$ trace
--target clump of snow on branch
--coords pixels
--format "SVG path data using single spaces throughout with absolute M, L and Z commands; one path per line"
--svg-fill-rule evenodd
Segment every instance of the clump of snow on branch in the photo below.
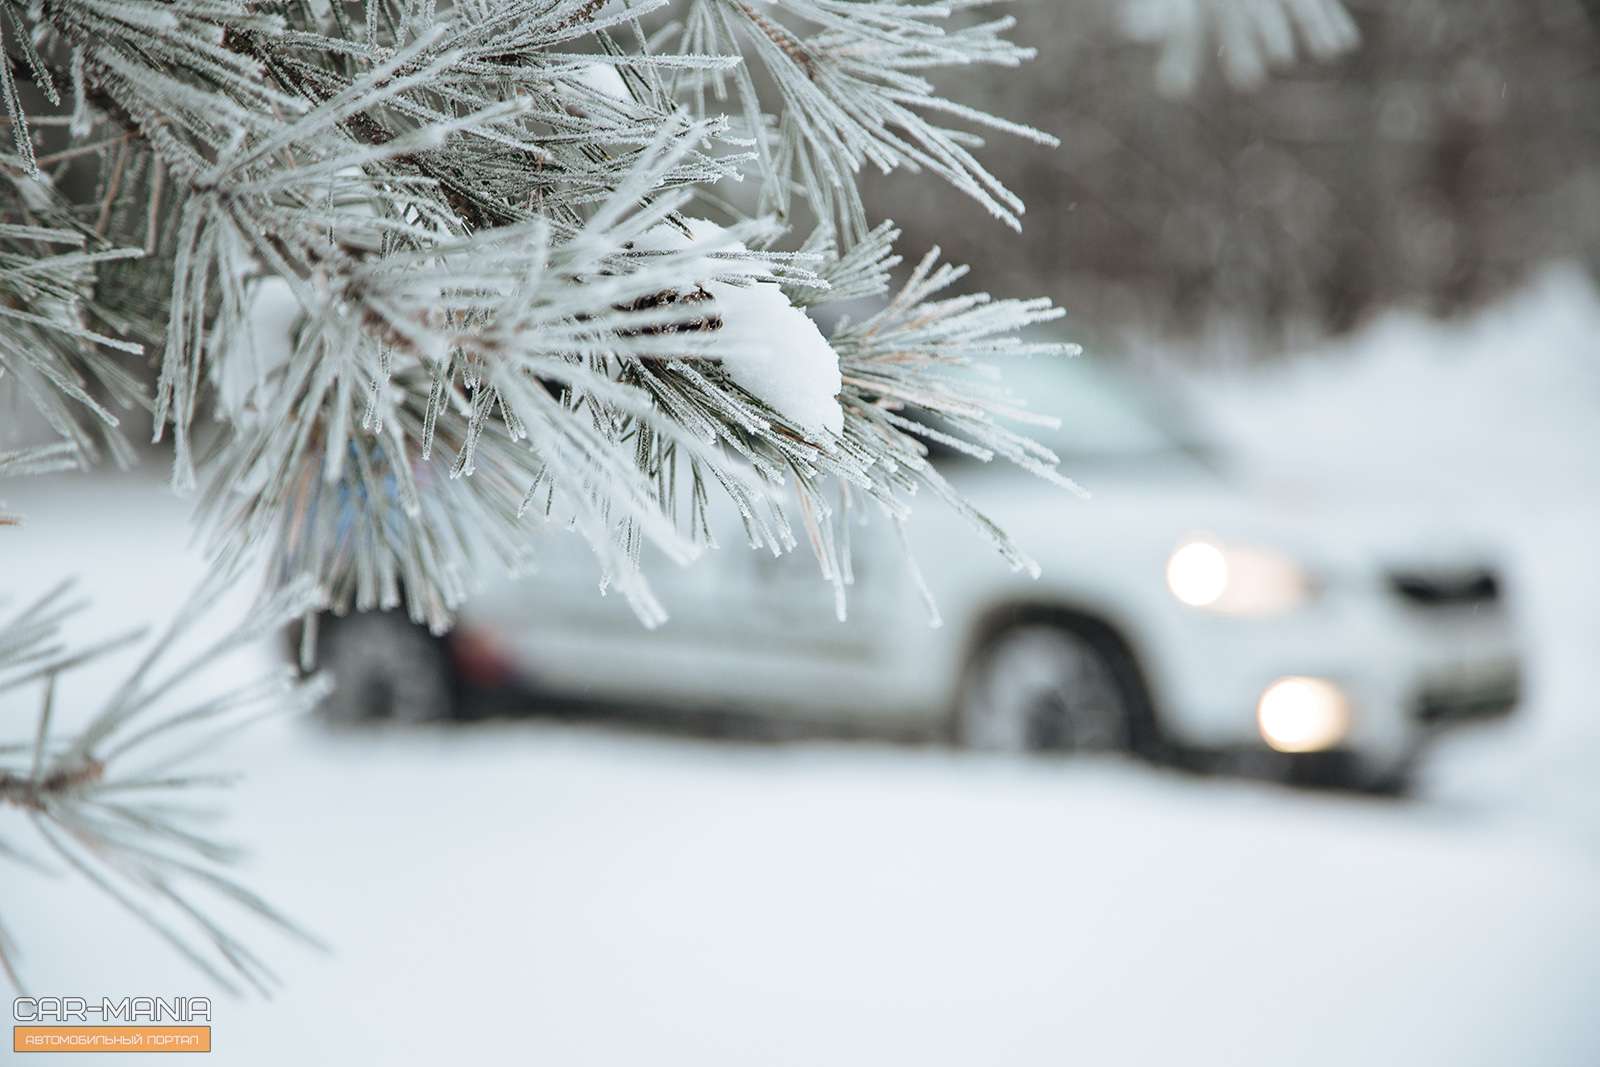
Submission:
M 684 219 L 692 237 L 671 226 L 659 226 L 634 244 L 640 252 L 667 251 L 704 247 L 709 254 L 688 264 L 697 290 L 710 298 L 709 312 L 716 317 L 706 352 L 717 360 L 735 382 L 801 428 L 813 434 L 842 432 L 844 415 L 837 398 L 842 385 L 838 356 L 807 313 L 791 304 L 770 268 L 758 260 L 713 257 L 710 253 L 749 254 L 745 243 L 732 239 L 725 229 L 705 219 Z
M 257 396 L 272 375 L 288 364 L 294 349 L 294 327 L 301 314 L 300 304 L 290 284 L 282 277 L 270 276 L 255 280 L 247 290 L 248 309 L 243 320 L 244 328 L 235 331 L 229 339 L 225 356 L 214 365 L 217 400 L 223 415 L 232 420 L 243 420 L 256 414 Z
M 591 62 L 580 67 L 575 80 L 586 88 L 613 101 L 622 102 L 632 98 L 622 77 L 614 65 Z

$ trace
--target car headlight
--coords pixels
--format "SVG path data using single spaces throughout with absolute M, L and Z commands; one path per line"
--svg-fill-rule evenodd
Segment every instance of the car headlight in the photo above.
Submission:
M 1280 752 L 1301 753 L 1322 751 L 1334 747 L 1346 737 L 1351 727 L 1351 711 L 1348 696 L 1334 683 L 1325 679 L 1306 677 L 1287 677 L 1279 679 L 1265 689 L 1258 701 L 1257 717 L 1260 734 L 1270 747 Z
M 1228 545 L 1205 539 L 1193 539 L 1180 546 L 1169 557 L 1166 568 L 1167 586 L 1175 598 L 1186 605 L 1232 615 L 1263 616 L 1281 614 L 1303 603 L 1311 595 L 1312 582 L 1302 566 L 1284 553 L 1259 547 Z

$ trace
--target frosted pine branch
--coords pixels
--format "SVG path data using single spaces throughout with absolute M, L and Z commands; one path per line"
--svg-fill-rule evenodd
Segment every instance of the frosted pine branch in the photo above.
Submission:
M 1301 51 L 1322 62 L 1349 52 L 1359 41 L 1358 27 L 1340 0 L 1131 0 L 1124 12 L 1124 26 L 1130 38 L 1158 46 L 1157 83 L 1167 94 L 1182 95 L 1193 92 L 1213 56 L 1232 85 L 1245 89 L 1260 87 L 1271 70 L 1289 65 Z
M 132 460 L 116 412 L 138 403 L 140 391 L 126 357 L 142 352 L 140 345 L 114 336 L 115 324 L 106 318 L 95 294 L 96 271 L 104 265 L 143 256 L 139 248 L 115 247 L 75 221 L 69 206 L 47 182 L 24 177 L 24 161 L 0 153 L 0 173 L 16 194 L 10 201 L 0 201 L 0 389 L 19 392 L 77 458 L 91 463 L 108 454 L 123 466 Z
M 748 62 L 730 71 L 688 71 L 676 76 L 673 84 L 703 114 L 737 103 L 741 134 L 756 146 L 764 210 L 788 218 L 794 191 L 801 192 L 822 219 L 835 222 L 844 241 L 859 240 L 870 227 L 855 184 L 861 166 L 929 171 L 978 201 L 1007 226 L 1019 230 L 1023 205 L 969 151 L 982 140 L 936 123 L 927 111 L 1050 146 L 1056 143 L 1051 135 L 942 98 L 919 72 L 978 63 L 1013 66 L 1032 58 L 1034 50 L 1009 43 L 1001 36 L 1015 24 L 1010 17 L 953 29 L 946 25 L 959 8 L 975 8 L 989 3 L 841 3 L 836 0 L 690 0 L 678 46 L 686 53 L 739 53 L 760 64 L 775 88 L 777 100 L 763 102 Z
M 24 70 L 61 109 L 28 122 L 12 98 L 21 154 L 12 165 L 17 251 L 0 285 L 54 285 L 48 311 L 12 313 L 2 327 L 29 334 L 1 347 L 16 380 L 86 462 L 117 446 L 115 403 L 150 403 L 158 439 L 172 435 L 175 487 L 211 484 L 200 512 L 222 572 L 265 550 L 274 584 L 309 575 L 339 611 L 406 604 L 413 617 L 443 630 L 486 562 L 515 566 L 539 551 L 533 517 L 578 530 L 646 623 L 666 617 L 638 564 L 645 542 L 683 563 L 699 553 L 709 492 L 732 495 L 756 547 L 785 552 L 806 541 L 842 593 L 849 564 L 832 501 L 876 498 L 897 522 L 908 514 L 920 432 L 916 413 L 881 415 L 905 397 L 871 392 L 804 310 L 834 286 L 853 299 L 885 292 L 887 272 L 845 278 L 857 249 L 884 252 L 854 193 L 859 166 L 928 168 L 1015 224 L 1022 206 L 972 156 L 973 136 L 935 124 L 932 115 L 1048 142 L 1048 137 L 935 96 L 920 71 L 975 62 L 1017 64 L 1032 53 L 1004 40 L 1010 20 L 949 25 L 964 4 L 741 0 L 335 5 L 263 8 L 233 0 L 181 4 L 47 0 L 31 9 Z M 797 190 L 829 225 L 802 250 L 783 252 L 784 220 Z M 65 204 L 50 177 L 90 159 L 101 168 L 93 203 Z M 763 201 L 749 218 L 711 191 L 749 173 L 760 179 Z M 982 448 L 1046 472 L 1050 461 L 986 426 Z M 765 64 L 779 93 L 763 110 L 745 64 Z M 643 21 L 675 14 L 685 19 L 669 50 Z M 145 351 L 159 355 L 160 375 L 149 397 L 134 378 Z M 222 428 L 207 456 L 196 454 L 195 426 L 213 418 Z M 742 104 L 729 115 L 712 102 L 730 78 Z M 1030 311 L 991 322 L 1014 329 L 1040 317 Z
M 70 686 L 75 668 L 143 639 L 139 633 L 121 635 L 87 648 L 72 648 L 60 636 L 60 627 L 88 606 L 66 582 L 0 621 L 0 691 L 38 689 L 40 711 L 28 735 L 0 740 L 0 866 L 23 868 L 37 878 L 69 873 L 84 879 L 150 928 L 223 989 L 237 992 L 243 984 L 265 993 L 276 980 L 267 964 L 224 924 L 223 913 L 245 913 L 302 941 L 317 941 L 228 873 L 239 850 L 212 832 L 212 811 L 191 802 L 228 784 L 229 778 L 207 769 L 222 740 L 264 716 L 306 709 L 321 693 L 320 683 L 300 683 L 284 668 L 199 699 L 175 697 L 209 663 L 268 634 L 315 603 L 306 582 L 290 586 L 249 618 L 181 660 L 172 654 L 207 616 L 204 606 L 217 590 L 204 587 L 168 630 L 151 643 L 135 669 L 87 721 L 65 730 L 57 717 L 60 688 Z M 20 989 L 20 945 L 6 923 L 0 901 L 0 970 Z

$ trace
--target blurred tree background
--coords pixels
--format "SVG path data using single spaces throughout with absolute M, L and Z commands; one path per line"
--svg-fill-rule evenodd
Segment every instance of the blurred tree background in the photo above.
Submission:
M 1330 62 L 1298 61 L 1250 91 L 1228 81 L 1223 55 L 1185 92 L 1175 92 L 1158 74 L 1157 49 L 1136 39 L 1125 0 L 1016 0 L 1017 39 L 1040 48 L 1041 61 L 1016 69 L 962 71 L 964 98 L 1060 136 L 1059 152 L 1009 151 L 996 140 L 985 159 L 1029 205 L 1021 237 L 1013 237 L 956 194 L 934 195 L 901 174 L 870 183 L 868 207 L 905 225 L 911 248 L 938 243 L 998 292 L 1046 294 L 1068 309 L 1075 333 L 1105 347 L 1124 335 L 1181 342 L 1224 361 L 1256 358 L 1323 334 L 1345 332 L 1386 306 L 1401 304 L 1451 316 L 1498 295 L 1553 259 L 1600 261 L 1600 39 L 1582 0 L 1348 0 L 1362 37 L 1358 48 Z

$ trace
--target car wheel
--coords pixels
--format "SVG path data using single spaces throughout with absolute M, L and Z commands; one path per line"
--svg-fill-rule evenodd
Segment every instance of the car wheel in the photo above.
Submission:
M 957 739 L 963 746 L 984 751 L 1124 751 L 1142 748 L 1147 735 L 1147 706 L 1130 657 L 1113 637 L 1088 624 L 1040 620 L 1009 626 L 985 641 L 974 657 L 964 679 L 956 717 Z
M 456 717 L 459 709 L 459 686 L 446 641 L 410 620 L 402 611 L 358 613 L 342 617 L 324 614 L 318 618 L 317 665 L 332 676 L 333 688 L 318 709 L 329 722 L 353 722 L 384 719 L 405 722 L 418 722 Z

